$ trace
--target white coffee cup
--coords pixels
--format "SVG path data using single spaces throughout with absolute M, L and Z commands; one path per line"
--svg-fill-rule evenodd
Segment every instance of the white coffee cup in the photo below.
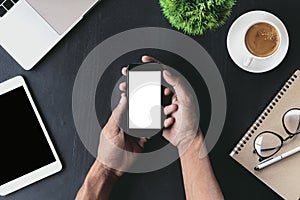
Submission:
M 255 20 L 257 21 L 252 21 L 246 28 L 244 32 L 244 38 L 243 47 L 245 52 L 245 56 L 243 60 L 243 64 L 246 68 L 247 67 L 251 64 L 254 59 L 261 60 L 269 59 L 270 58 L 274 56 L 280 48 L 281 44 L 281 34 L 277 26 L 273 23 L 269 21 L 265 20 Z M 246 40 L 246 35 L 248 31 L 253 25 L 257 24 L 260 23 L 265 23 L 269 24 L 275 28 L 278 34 L 279 38 L 279 43 L 276 50 L 270 55 L 269 56 L 261 57 L 255 55 L 251 53 L 248 49 L 246 45 L 245 38 Z

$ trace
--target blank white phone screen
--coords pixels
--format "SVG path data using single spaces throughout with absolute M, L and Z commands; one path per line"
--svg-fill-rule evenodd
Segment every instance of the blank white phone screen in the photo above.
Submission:
M 129 116 L 129 129 L 161 129 L 161 71 L 129 71 Z

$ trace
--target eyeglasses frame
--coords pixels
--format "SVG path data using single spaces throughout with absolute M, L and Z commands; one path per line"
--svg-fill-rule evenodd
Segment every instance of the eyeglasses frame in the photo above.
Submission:
M 259 156 L 259 160 L 260 162 L 265 160 L 271 157 L 277 153 L 279 152 L 283 145 L 287 140 L 292 139 L 295 135 L 300 134 L 300 131 L 295 133 L 291 133 L 286 127 L 284 121 L 284 117 L 285 119 L 286 114 L 292 110 L 300 110 L 299 108 L 292 108 L 285 112 L 283 116 L 282 117 L 282 124 L 285 131 L 288 135 L 288 137 L 284 139 L 281 135 L 272 131 L 264 131 L 257 135 L 254 140 L 253 143 L 254 150 L 253 153 L 255 153 Z M 255 142 L 258 137 L 265 133 L 269 133 L 274 135 L 276 136 L 280 139 L 281 143 L 277 150 L 272 154 L 268 156 L 263 156 L 258 153 L 255 147 Z M 274 147 L 274 148 L 268 149 L 266 150 L 271 150 L 276 148 L 278 147 Z M 300 123 L 299 124 L 300 126 Z

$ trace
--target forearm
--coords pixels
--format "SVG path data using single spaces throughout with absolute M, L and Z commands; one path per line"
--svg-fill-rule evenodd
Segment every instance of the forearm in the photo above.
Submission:
M 109 196 L 115 183 L 117 180 L 117 176 L 114 174 L 109 170 L 103 166 L 97 159 L 91 168 L 85 180 L 76 197 L 76 200 L 105 200 L 109 199 Z
M 187 150 L 181 157 L 181 162 L 183 178 L 186 195 L 186 200 L 220 200 L 224 198 L 214 175 L 208 156 L 200 159 L 200 154 L 199 154 L 201 146 L 203 142 L 202 134 L 200 132 L 191 145 Z

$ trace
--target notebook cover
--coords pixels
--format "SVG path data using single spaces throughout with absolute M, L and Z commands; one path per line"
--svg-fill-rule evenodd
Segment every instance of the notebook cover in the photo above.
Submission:
M 258 134 L 264 131 L 272 131 L 278 133 L 285 138 L 288 136 L 283 127 L 282 122 L 282 117 L 286 111 L 292 108 L 300 108 L 300 70 L 297 70 L 285 84 L 267 107 L 257 119 L 233 150 L 230 155 L 234 159 L 238 162 L 254 175 L 285 199 L 294 200 L 300 199 L 300 153 L 295 154 L 263 169 L 259 171 L 255 171 L 254 169 L 259 163 L 257 154 L 253 153 L 254 148 L 252 143 Z M 294 148 L 300 146 L 300 135 L 298 135 L 289 141 L 284 143 L 281 150 L 273 156 L 277 156 Z

